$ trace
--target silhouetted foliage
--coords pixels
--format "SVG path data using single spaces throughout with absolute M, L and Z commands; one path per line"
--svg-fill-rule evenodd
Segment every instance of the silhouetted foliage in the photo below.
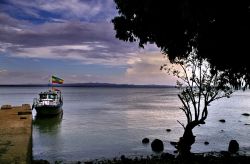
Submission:
M 208 60 L 213 68 L 225 71 L 223 75 L 230 80 L 230 83 L 237 87 L 248 84 L 250 84 L 250 66 L 248 58 L 250 55 L 249 41 L 250 35 L 250 0 L 237 1 L 215 0 L 129 0 L 114 0 L 116 4 L 119 15 L 112 20 L 116 33 L 116 37 L 122 40 L 131 42 L 138 41 L 141 48 L 148 43 L 153 43 L 160 47 L 163 53 L 167 54 L 172 63 L 176 57 L 183 58 L 187 58 L 193 47 L 199 52 L 198 55 L 203 58 Z M 242 79 L 246 82 L 242 85 Z
M 177 82 L 177 87 L 182 91 L 177 95 L 181 101 L 183 106 L 180 108 L 185 114 L 187 121 L 186 125 L 178 121 L 182 125 L 184 129 L 184 134 L 180 139 L 177 146 L 180 155 L 186 157 L 190 156 L 191 145 L 195 142 L 195 137 L 192 131 L 195 127 L 201 124 L 205 124 L 205 121 L 208 115 L 208 107 L 210 103 L 221 98 L 225 97 L 229 98 L 233 91 L 233 89 L 228 80 L 223 78 L 223 72 L 217 70 L 213 70 L 211 75 L 211 67 L 209 63 L 205 60 L 198 57 L 194 48 L 188 58 L 184 60 L 180 59 L 175 60 L 176 65 L 172 67 L 168 65 L 163 65 L 161 69 L 165 70 L 170 73 L 182 80 Z

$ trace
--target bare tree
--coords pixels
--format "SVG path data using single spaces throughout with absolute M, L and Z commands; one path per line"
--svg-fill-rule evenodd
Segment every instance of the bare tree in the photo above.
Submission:
M 193 50 L 190 54 L 188 58 L 184 60 L 176 59 L 176 62 L 179 68 L 175 66 L 169 67 L 168 65 L 164 65 L 160 68 L 170 73 L 182 80 L 177 82 L 177 87 L 182 91 L 177 95 L 182 103 L 182 107 L 180 108 L 185 114 L 187 122 L 186 125 L 178 121 L 184 129 L 184 134 L 180 139 L 176 147 L 178 149 L 180 157 L 184 157 L 190 155 L 191 146 L 195 141 L 195 137 L 192 131 L 197 125 L 205 124 L 205 121 L 208 115 L 208 107 L 210 103 L 221 98 L 225 97 L 229 98 L 233 91 L 233 89 L 229 83 L 228 79 L 223 78 L 223 72 L 219 72 L 218 70 L 212 68 L 208 61 L 204 59 L 197 57 L 197 51 Z

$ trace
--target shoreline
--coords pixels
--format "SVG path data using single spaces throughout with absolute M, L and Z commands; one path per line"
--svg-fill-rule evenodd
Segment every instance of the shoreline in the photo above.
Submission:
M 90 160 L 85 160 L 67 161 L 59 160 L 52 162 L 42 159 L 38 160 L 34 160 L 33 159 L 32 164 L 50 164 L 54 163 L 67 164 L 189 164 L 193 163 L 198 164 L 237 164 L 248 164 L 250 160 L 250 156 L 237 153 L 233 154 L 228 152 L 229 151 L 223 151 L 219 152 L 215 152 L 195 153 L 191 153 L 191 154 L 188 158 L 184 160 L 177 157 L 177 155 L 167 153 L 163 152 L 158 155 L 154 154 L 149 155 L 145 156 L 129 156 L 121 155 L 120 157 L 108 158 L 102 158 Z

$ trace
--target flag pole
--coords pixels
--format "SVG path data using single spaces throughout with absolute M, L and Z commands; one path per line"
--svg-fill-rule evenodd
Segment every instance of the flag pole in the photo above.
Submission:
M 49 77 L 48 85 L 48 89 L 49 91 L 50 83 L 50 79 Z
M 51 91 L 53 91 L 53 80 L 51 75 Z

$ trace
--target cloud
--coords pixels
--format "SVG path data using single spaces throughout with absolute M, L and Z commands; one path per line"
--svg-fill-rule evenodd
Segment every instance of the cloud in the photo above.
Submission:
M 171 85 L 175 85 L 177 79 L 176 78 L 161 71 L 160 68 L 163 64 L 170 64 L 169 60 L 165 57 L 164 56 L 163 54 L 155 52 L 156 53 L 148 53 L 146 54 L 142 53 L 136 57 L 132 58 L 128 61 L 129 66 L 126 71 L 125 78 L 128 83 L 148 84 L 156 84 Z
M 77 74 L 73 72 L 69 73 L 57 72 L 51 72 L 39 71 L 35 70 L 27 71 L 17 70 L 13 71 L 2 69 L 0 69 L 0 84 L 44 84 L 48 83 L 50 78 L 52 74 L 57 76 L 63 78 L 65 83 L 83 83 L 96 82 L 121 83 L 125 83 L 120 79 L 123 79 L 123 75 L 115 75 L 117 76 L 111 75 L 105 75 L 107 74 L 100 75 L 88 73 Z
M 152 84 L 154 83 L 163 84 L 168 80 L 174 83 L 173 79 L 164 74 L 159 70 L 161 65 L 165 62 L 160 54 L 160 50 L 153 45 L 148 45 L 143 49 L 138 48 L 138 43 L 131 43 L 118 40 L 115 36 L 113 25 L 110 20 L 116 13 L 115 6 L 113 0 L 46 0 L 24 0 L 20 1 L 12 0 L 4 0 L 0 5 L 0 55 L 4 55 L 5 58 L 13 58 L 17 60 L 22 59 L 22 60 L 31 59 L 38 62 L 42 65 L 49 60 L 63 61 L 68 64 L 76 63 L 82 66 L 93 64 L 99 65 L 95 69 L 95 73 L 86 71 L 85 74 L 75 73 L 73 68 L 65 73 L 57 71 L 63 75 L 65 80 L 69 82 L 106 82 L 123 83 Z M 7 83 L 16 81 L 25 83 L 29 83 L 32 78 L 34 83 L 42 83 L 48 79 L 51 72 L 46 72 L 38 73 L 39 69 L 28 72 L 23 68 L 19 70 L 16 66 L 9 70 L 0 69 L 0 79 L 1 83 Z M 96 72 L 100 69 L 109 67 L 112 70 L 119 68 L 118 74 L 111 71 L 106 71 L 102 76 Z
M 114 14 L 116 12 L 113 0 L 45 0 L 47 1 L 41 0 L 21 0 L 23 1 L 9 0 L 8 1 L 2 0 L 6 3 L 1 4 L 1 8 L 5 10 L 4 11 L 12 13 L 12 15 L 23 15 L 23 18 L 33 18 L 48 20 L 55 18 L 70 19 L 72 20 L 99 21 L 104 19 L 109 20 Z
M 30 22 L 24 21 L 20 21 L 11 17 L 5 15 L 5 16 L 0 17 L 0 21 L 1 23 L 0 28 L 1 36 L 1 41 L 14 44 L 23 45 L 23 47 L 31 47 L 60 45 L 71 44 L 77 44 L 81 42 L 87 42 L 100 41 L 107 42 L 111 41 L 113 42 L 117 42 L 116 38 L 115 40 L 112 24 L 108 23 L 84 23 L 77 21 L 68 22 L 60 23 L 52 22 L 54 23 L 47 23 L 36 25 L 32 25 L 28 23 Z
M 7 70 L 5 69 L 0 69 L 0 75 L 6 74 L 7 72 Z
M 164 58 L 162 54 L 156 52 L 154 53 L 141 53 L 129 58 L 127 61 L 128 68 L 124 68 L 125 71 L 115 74 L 111 73 L 115 68 L 109 68 L 105 71 L 112 71 L 109 73 L 93 72 L 84 71 L 82 72 L 74 71 L 74 69 L 65 71 L 61 70 L 62 71 L 54 70 L 47 70 L 42 71 L 38 68 L 34 67 L 34 69 L 29 71 L 16 70 L 9 71 L 4 68 L 0 69 L 0 83 L 3 84 L 28 83 L 45 83 L 49 80 L 49 75 L 56 74 L 64 79 L 66 83 L 102 82 L 113 83 L 118 83 L 125 84 L 123 83 L 134 84 L 154 84 L 171 85 L 175 85 L 177 79 L 174 77 L 165 73 L 160 70 L 160 66 L 164 64 L 169 64 L 169 61 L 165 58 Z
M 103 22 L 94 23 L 90 23 L 75 21 L 70 21 L 61 23 L 55 22 L 51 22 L 42 24 L 34 25 L 26 21 L 21 21 L 4 14 L 0 14 L 0 22 L 4 22 L 0 26 L 0 51 L 15 57 L 42 59 L 71 60 L 75 60 L 87 64 L 94 64 L 96 63 L 106 65 L 126 65 L 129 58 L 143 50 L 139 50 L 137 44 L 130 43 L 126 43 L 115 38 L 115 33 L 112 24 Z
M 107 83 L 117 83 L 124 84 L 124 81 L 120 80 L 123 79 L 123 75 L 115 75 L 117 76 L 111 75 L 103 75 L 87 74 L 78 75 L 80 74 L 75 75 L 77 74 L 73 74 L 71 75 L 64 75 L 65 82 L 70 83 L 80 83 L 78 82 L 85 83 L 92 83 L 90 82 L 94 83 L 98 82 Z
M 39 84 L 48 82 L 49 77 L 48 76 L 45 72 L 39 72 L 39 73 L 31 71 L 12 71 L 7 70 L 3 69 L 1 70 L 0 68 L 0 84 Z
M 131 56 L 122 56 L 125 54 L 119 53 L 110 53 L 108 47 L 104 46 L 97 42 L 88 42 L 90 43 L 85 43 L 74 45 L 66 45 L 54 46 L 36 47 L 28 48 L 16 47 L 14 50 L 12 47 L 12 51 L 15 52 L 12 56 L 17 57 L 26 58 L 43 59 L 47 59 L 66 60 L 77 61 L 83 64 L 88 64 L 113 65 L 126 65 L 127 61 L 127 60 Z

